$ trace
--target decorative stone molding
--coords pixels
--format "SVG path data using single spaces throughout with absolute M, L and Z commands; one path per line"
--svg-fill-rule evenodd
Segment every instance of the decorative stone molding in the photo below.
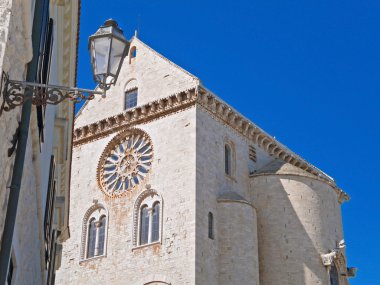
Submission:
M 349 196 L 338 187 L 333 179 L 317 168 L 286 147 L 235 110 L 211 92 L 202 86 L 201 86 L 174 94 L 170 96 L 135 108 L 74 130 L 74 147 L 81 145 L 106 136 L 110 134 L 135 125 L 149 122 L 174 113 L 185 110 L 193 106 L 199 106 L 221 123 L 231 128 L 245 139 L 261 148 L 275 158 L 278 158 L 304 170 L 314 175 L 332 187 L 339 196 L 340 203 L 350 200 Z
M 134 285 L 171 285 L 170 276 L 159 274 L 150 274 L 143 277 L 139 280 L 136 282 L 132 284 Z
M 74 140 L 74 147 L 81 145 L 106 136 L 132 126 L 152 121 L 188 108 L 195 105 L 197 96 L 194 89 L 191 89 L 177 93 L 165 98 L 151 102 L 151 103 L 127 110 L 124 112 L 85 126 L 75 129 L 73 138 Z
M 349 196 L 338 187 L 333 179 L 311 164 L 290 150 L 264 131 L 247 119 L 205 88 L 200 86 L 197 96 L 197 103 L 216 119 L 235 130 L 239 134 L 260 147 L 261 148 L 274 157 L 280 159 L 304 170 L 314 175 L 332 187 L 341 198 L 340 202 L 349 201 Z
M 86 260 L 87 235 L 88 223 L 89 220 L 93 213 L 98 210 L 101 215 L 102 211 L 106 217 L 106 229 L 105 234 L 104 249 L 104 253 L 102 256 L 106 256 L 107 242 L 107 238 L 109 214 L 105 207 L 100 203 L 98 203 L 98 200 L 93 200 L 93 204 L 86 212 L 83 218 L 82 225 L 81 247 L 80 252 L 80 262 Z
M 356 267 L 347 267 L 347 277 L 351 278 L 356 277 L 357 269 Z
M 134 204 L 133 215 L 133 244 L 134 248 L 139 246 L 139 242 L 140 218 L 140 210 L 142 205 L 144 201 L 147 197 L 151 197 L 155 202 L 159 202 L 160 204 L 160 211 L 159 209 L 160 215 L 160 231 L 159 235 L 160 237 L 158 242 L 154 242 L 154 244 L 161 243 L 162 230 L 163 210 L 163 200 L 161 195 L 148 184 L 146 186 L 146 190 L 141 193 L 136 200 Z M 146 244 L 149 245 L 151 244 Z
M 350 198 L 347 193 L 346 193 L 342 191 L 340 191 L 339 194 L 338 198 L 338 202 L 341 204 L 345 202 L 345 201 L 349 201 L 350 199 Z
M 153 158 L 153 145 L 150 136 L 145 132 L 136 128 L 132 128 L 117 134 L 107 145 L 100 158 L 97 169 L 97 178 L 98 184 L 103 193 L 112 198 L 120 197 L 137 188 L 142 186 L 147 180 L 151 169 Z
M 344 240 L 341 240 L 341 241 L 337 243 L 337 247 L 330 251 L 329 253 L 325 254 L 321 254 L 321 257 L 323 265 L 329 268 L 334 262 L 338 266 L 336 267 L 341 268 L 343 267 L 345 263 L 345 259 L 343 254 L 342 251 L 345 247 L 345 243 Z

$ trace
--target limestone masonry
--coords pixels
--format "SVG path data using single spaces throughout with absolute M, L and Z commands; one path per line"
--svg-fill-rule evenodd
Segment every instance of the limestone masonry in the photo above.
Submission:
M 168 60 L 135 37 L 131 40 L 130 54 L 125 58 L 117 83 L 108 92 L 106 97 L 87 102 L 78 114 L 75 122 L 70 201 L 70 238 L 64 243 L 62 262 L 56 278 L 57 284 L 124 284 L 137 285 L 170 284 L 175 285 L 190 284 L 205 285 L 250 284 L 255 285 L 348 284 L 348 278 L 354 274 L 346 265 L 340 204 L 350 198 L 336 185 L 333 179 L 297 155 L 240 114 L 203 86 L 200 80 Z

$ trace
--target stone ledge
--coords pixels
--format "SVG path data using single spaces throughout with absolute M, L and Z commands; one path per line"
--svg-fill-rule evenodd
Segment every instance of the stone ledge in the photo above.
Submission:
M 104 119 L 94 123 L 75 129 L 73 137 L 73 143 L 74 147 L 93 141 L 119 131 L 125 128 L 155 120 L 186 109 L 193 106 L 199 106 L 207 112 L 214 118 L 221 123 L 231 128 L 240 135 L 252 142 L 272 156 L 293 165 L 310 173 L 327 183 L 339 193 L 343 201 L 347 201 L 351 198 L 339 188 L 331 177 L 296 154 L 235 110 L 222 100 L 202 86 L 197 87 L 177 93 L 167 97 Z
M 196 104 L 196 89 L 191 89 L 170 96 L 160 100 L 155 101 L 145 105 L 131 109 L 111 117 L 106 118 L 97 122 L 78 128 L 74 130 L 73 141 L 74 147 L 81 145 L 106 136 L 112 133 L 119 131 L 124 128 L 139 124 L 148 122 L 188 108 Z

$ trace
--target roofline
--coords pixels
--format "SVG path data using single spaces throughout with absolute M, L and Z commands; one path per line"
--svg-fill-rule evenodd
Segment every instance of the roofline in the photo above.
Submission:
M 227 103 L 217 95 L 201 84 L 199 86 L 205 90 L 220 101 L 230 107 L 232 111 L 236 113 L 240 116 L 245 118 L 246 119 L 254 126 L 258 129 L 264 134 L 277 142 L 277 144 L 278 144 L 285 149 L 294 156 L 298 158 L 303 160 L 306 163 L 312 167 L 317 171 L 330 180 L 335 183 L 335 181 L 332 177 L 321 170 L 297 154 L 288 147 L 282 143 L 278 141 L 275 137 L 271 135 L 258 126 L 253 122 Z

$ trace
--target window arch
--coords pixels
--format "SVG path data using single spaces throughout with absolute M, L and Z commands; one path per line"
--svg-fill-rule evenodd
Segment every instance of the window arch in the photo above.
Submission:
M 162 214 L 162 198 L 154 189 L 149 189 L 140 194 L 135 203 L 134 210 L 134 232 L 133 236 L 134 242 L 134 246 L 141 246 L 157 242 L 161 242 Z
M 337 268 L 335 264 L 336 263 L 332 263 L 331 265 L 330 272 L 330 285 L 339 285 L 339 276 Z
M 106 210 L 101 204 L 95 203 L 86 213 L 83 220 L 82 233 L 81 260 L 89 259 L 94 257 L 105 256 L 106 252 L 107 231 L 108 225 L 108 215 Z

